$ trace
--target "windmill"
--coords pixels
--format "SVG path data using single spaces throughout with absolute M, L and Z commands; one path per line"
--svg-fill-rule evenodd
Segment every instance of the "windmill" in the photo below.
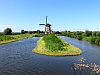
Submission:
M 51 34 L 51 24 L 48 24 L 47 21 L 47 15 L 46 18 L 46 23 L 44 24 L 38 24 L 40 25 L 44 25 L 45 27 L 45 34 Z

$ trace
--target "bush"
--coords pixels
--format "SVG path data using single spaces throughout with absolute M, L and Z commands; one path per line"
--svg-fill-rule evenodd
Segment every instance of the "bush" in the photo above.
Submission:
M 82 32 L 81 31 L 77 31 L 76 34 L 77 35 L 82 35 Z
M 85 32 L 85 36 L 90 37 L 88 36 L 92 36 L 92 31 L 90 31 L 86 30 Z
M 95 43 L 97 45 L 99 45 L 100 41 L 100 38 L 96 38 Z
M 12 29 L 11 28 L 7 28 L 4 30 L 4 34 L 7 35 L 11 35 L 12 33 Z
M 31 34 L 34 32 L 30 31 L 27 33 Z
M 6 41 L 14 39 L 15 38 L 8 35 L 3 35 L 1 36 L 0 37 L 0 41 L 4 41 L 5 40 Z
M 36 31 L 37 35 L 38 34 L 42 32 L 39 30 Z
M 21 34 L 25 34 L 25 31 L 23 30 L 21 30 Z
M 96 32 L 92 32 L 92 36 L 96 36 Z
M 78 35 L 77 38 L 78 40 L 82 40 L 83 38 L 83 36 L 82 35 Z
M 100 32 L 98 32 L 97 31 L 96 36 L 100 36 Z
M 95 44 L 95 41 L 96 37 L 91 37 L 90 43 L 91 42 L 93 44 Z

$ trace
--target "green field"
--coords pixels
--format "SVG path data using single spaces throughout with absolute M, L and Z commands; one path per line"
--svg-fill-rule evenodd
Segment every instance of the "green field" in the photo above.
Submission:
M 57 36 L 55 35 L 45 35 L 44 37 L 40 38 L 40 39 L 37 44 L 37 46 L 33 51 L 33 52 L 46 55 L 55 56 L 69 56 L 80 55 L 82 52 L 80 49 L 72 45 L 67 43 Z
M 28 38 L 36 37 L 43 36 L 39 34 L 30 34 L 26 33 L 28 34 L 24 34 L 12 35 L 0 35 L 0 44 L 6 44 L 7 43 L 16 41 Z

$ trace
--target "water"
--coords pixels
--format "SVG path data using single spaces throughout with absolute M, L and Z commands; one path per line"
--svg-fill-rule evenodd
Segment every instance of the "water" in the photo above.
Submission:
M 61 38 L 68 42 L 69 43 L 70 43 L 80 48 L 81 50 L 82 48 L 83 54 L 79 56 L 72 56 L 60 57 L 46 56 L 33 53 L 32 50 L 33 49 L 36 47 L 36 44 L 39 38 L 37 37 L 32 38 L 28 39 L 20 40 L 22 41 L 13 42 L 8 44 L 0 45 L 0 75 L 100 75 L 98 74 L 92 73 L 88 70 L 81 71 L 77 71 L 73 70 L 72 66 L 74 62 L 75 63 L 78 63 L 78 60 L 82 57 L 86 59 L 85 63 L 95 63 L 99 65 L 100 65 L 100 59 L 99 61 L 100 55 L 100 47 L 92 45 L 87 42 L 83 41 L 81 41 L 74 39 L 62 36 L 61 37 Z

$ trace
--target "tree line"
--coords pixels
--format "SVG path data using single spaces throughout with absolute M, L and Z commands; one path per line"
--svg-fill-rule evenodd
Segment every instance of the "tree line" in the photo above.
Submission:
M 36 30 L 38 31 L 31 31 L 21 30 L 21 32 L 13 32 L 11 28 L 7 28 L 5 29 L 4 30 L 4 31 L 0 33 L 0 34 L 9 35 L 15 34 L 13 35 L 22 34 L 26 34 L 27 33 L 31 34 L 35 34 L 38 33 L 36 34 L 44 33 L 44 31 Z
M 100 45 L 100 31 L 92 31 L 86 30 L 85 32 L 81 31 L 72 31 L 74 32 L 68 31 L 53 31 L 54 34 L 65 36 L 78 39 L 79 40 L 84 40 L 88 41 L 93 44 Z M 43 33 L 43 34 L 46 32 L 38 30 L 36 31 L 31 31 L 21 30 L 21 32 L 17 32 L 17 33 L 12 32 L 12 29 L 10 28 L 6 28 L 3 33 L 0 33 L 1 34 L 10 35 L 15 34 L 13 35 L 22 34 L 27 34 L 25 33 L 33 34 L 37 34 L 35 33 L 39 34 Z

